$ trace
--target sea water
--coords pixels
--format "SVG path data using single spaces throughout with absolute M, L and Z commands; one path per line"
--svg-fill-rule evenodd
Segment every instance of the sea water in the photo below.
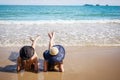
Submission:
M 120 6 L 43 6 L 45 5 L 41 6 L 27 5 L 1 5 L 0 8 L 0 20 L 83 20 L 100 19 L 120 19 Z
M 47 46 L 48 44 L 49 39 L 47 33 L 55 30 L 56 34 L 55 40 L 56 44 L 61 44 L 67 46 L 105 46 L 119 46 L 120 44 L 120 6 L 48 6 L 44 5 L 40 6 L 30 5 L 0 5 L 0 46 L 17 46 L 30 45 L 31 43 L 29 39 L 30 36 L 35 37 L 33 36 L 39 35 L 41 36 L 40 40 L 37 43 L 38 46 Z

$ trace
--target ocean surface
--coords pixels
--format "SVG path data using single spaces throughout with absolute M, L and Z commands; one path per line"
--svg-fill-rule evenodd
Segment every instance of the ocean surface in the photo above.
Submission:
M 120 19 L 120 6 L 42 6 L 26 5 L 18 5 L 20 6 L 15 5 L 11 6 L 13 5 L 1 5 L 0 8 L 0 20 L 84 20 L 103 19 L 101 20 L 106 19 Z
M 0 5 L 0 46 L 17 46 L 30 45 L 31 43 L 29 39 L 29 35 L 33 37 L 37 35 L 41 35 L 41 38 L 37 43 L 38 46 L 47 46 L 48 44 L 49 39 L 47 33 L 53 31 L 57 32 L 56 33 L 55 43 L 60 44 L 67 46 L 120 46 L 120 6 L 49 6 L 41 5 L 43 6 L 25 5 Z

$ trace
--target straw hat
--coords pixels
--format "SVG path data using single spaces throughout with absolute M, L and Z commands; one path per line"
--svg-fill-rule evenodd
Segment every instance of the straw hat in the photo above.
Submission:
M 52 47 L 50 50 L 50 54 L 52 55 L 56 55 L 60 52 L 59 51 L 57 47 Z

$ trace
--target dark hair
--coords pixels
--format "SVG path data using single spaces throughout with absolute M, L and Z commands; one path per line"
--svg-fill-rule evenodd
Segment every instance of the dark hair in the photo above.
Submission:
M 20 56 L 23 60 L 27 60 L 31 58 L 34 54 L 34 48 L 30 46 L 23 46 L 20 50 Z

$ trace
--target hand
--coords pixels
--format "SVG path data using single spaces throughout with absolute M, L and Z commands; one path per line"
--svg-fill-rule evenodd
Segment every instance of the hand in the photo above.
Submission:
M 29 38 L 32 42 L 37 41 L 40 37 L 40 35 L 37 35 L 35 38 L 35 39 L 31 37 Z
M 55 32 L 50 32 L 52 33 L 48 33 L 49 38 L 52 39 L 54 38 Z

